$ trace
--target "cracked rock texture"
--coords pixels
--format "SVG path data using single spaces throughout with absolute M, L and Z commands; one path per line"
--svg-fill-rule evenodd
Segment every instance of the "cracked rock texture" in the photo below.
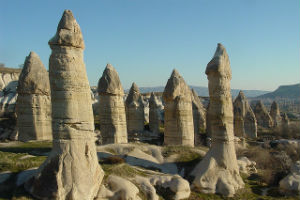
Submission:
M 128 139 L 130 140 L 134 138 L 136 133 L 140 133 L 143 132 L 144 128 L 144 105 L 141 96 L 138 86 L 134 83 L 133 83 L 131 87 L 128 95 L 125 102 L 126 117 L 127 121 L 127 125 Z
M 164 137 L 164 141 L 165 145 L 181 145 L 194 146 L 194 126 L 193 121 L 192 100 L 191 93 L 190 89 L 176 69 L 174 69 L 166 85 L 163 93 L 163 97 L 165 104 L 165 116 L 164 120 L 165 122 Z
M 102 76 L 99 81 L 98 85 L 99 101 L 99 115 L 100 129 L 102 140 L 102 144 L 119 143 L 127 143 L 127 128 L 125 108 L 124 101 L 123 102 L 124 91 L 120 81 L 119 75 L 113 66 L 109 64 L 107 64 Z
M 16 106 L 18 137 L 19 141 L 40 140 L 52 140 L 51 111 L 51 103 L 50 90 L 49 77 L 48 73 L 40 59 L 38 55 L 34 52 L 30 52 L 30 54 L 26 57 L 25 61 L 24 66 L 20 75 L 17 88 L 18 96 Z
M 73 16 L 71 10 L 65 10 L 58 26 L 56 35 L 49 41 L 52 52 L 49 61 L 49 70 L 52 102 L 53 138 L 53 147 L 51 152 L 46 161 L 42 164 L 33 178 L 26 182 L 25 187 L 35 198 L 42 199 L 71 200 L 79 199 L 90 200 L 94 199 L 100 188 L 104 173 L 98 162 L 96 151 L 94 129 L 94 122 L 92 110 L 90 90 L 83 58 L 83 54 L 84 44 L 80 28 Z
M 235 136 L 240 137 L 245 137 L 256 138 L 257 136 L 257 124 L 256 120 L 255 115 L 250 106 L 247 99 L 242 91 L 240 91 L 239 94 L 235 100 L 233 104 L 234 108 L 234 132 Z
M 195 168 L 192 173 L 195 178 L 192 184 L 193 187 L 205 193 L 218 193 L 227 196 L 233 196 L 239 188 L 245 187 L 243 181 L 239 173 L 235 149 L 233 127 L 233 109 L 230 89 L 231 71 L 229 58 L 225 49 L 220 43 L 218 46 L 214 56 L 207 66 L 206 71 L 209 83 L 208 83 L 210 102 L 208 113 L 211 125 L 212 146 L 200 163 Z
M 274 101 L 271 106 L 270 113 L 270 115 L 273 121 L 273 126 L 276 127 L 280 127 L 282 119 L 281 115 L 280 114 L 280 110 L 278 104 Z
M 257 124 L 262 127 L 267 128 L 271 128 L 273 125 L 273 121 L 269 113 L 264 105 L 260 99 L 256 104 L 253 111 L 254 111 L 257 120 Z

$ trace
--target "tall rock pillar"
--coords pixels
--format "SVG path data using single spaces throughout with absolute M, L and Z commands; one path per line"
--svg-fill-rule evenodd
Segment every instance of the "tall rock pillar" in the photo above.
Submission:
M 254 108 L 254 110 L 255 116 L 257 120 L 257 124 L 262 127 L 267 128 L 271 128 L 273 125 L 273 121 L 269 113 L 264 105 L 260 99 L 256 104 Z
M 38 55 L 34 52 L 30 52 L 29 56 L 27 56 L 21 73 L 18 81 L 18 85 L 17 90 L 18 94 L 16 110 L 17 116 L 18 138 L 20 141 L 37 140 L 52 140 L 51 113 L 51 103 L 50 90 L 49 77 L 48 73 L 40 59 Z
M 99 81 L 98 86 L 99 100 L 99 104 L 100 130 L 102 138 L 102 144 L 119 143 L 127 143 L 127 130 L 125 109 L 124 100 L 123 102 L 124 91 L 120 81 L 119 76 L 117 72 L 113 66 L 109 64 L 107 64 L 102 76 Z
M 144 105 L 142 101 L 138 86 L 134 83 L 133 83 L 130 89 L 129 93 L 125 102 L 127 124 L 128 138 L 130 139 L 134 139 L 135 135 L 144 131 Z
M 149 101 L 149 125 L 150 131 L 154 133 L 159 134 L 160 132 L 159 128 L 160 128 L 161 117 L 161 113 L 160 106 L 156 97 L 154 93 L 152 91 Z
M 281 126 L 282 118 L 280 114 L 280 112 L 278 104 L 274 101 L 271 106 L 270 113 L 270 115 L 273 121 L 273 126 L 275 127 L 279 127 Z
M 83 56 L 84 43 L 80 28 L 73 16 L 71 10 L 65 10 L 58 26 L 56 34 L 49 42 L 52 52 L 49 61 L 49 70 L 52 102 L 53 148 L 47 159 L 40 167 L 37 174 L 26 183 L 25 187 L 33 196 L 39 199 L 74 200 L 77 199 L 93 200 L 98 193 L 104 174 L 98 162 L 96 151 L 94 129 L 94 122 L 90 92 L 90 88 L 87 77 Z
M 163 98 L 165 102 L 165 116 L 164 120 L 165 122 L 164 137 L 164 141 L 165 145 L 181 145 L 194 146 L 194 126 L 193 121 L 192 100 L 191 93 L 190 89 L 178 72 L 178 71 L 174 69 L 171 76 L 168 81 L 163 93 Z
M 225 49 L 220 43 L 218 46 L 214 56 L 207 66 L 206 71 L 209 83 L 208 83 L 210 102 L 208 113 L 211 125 L 212 142 L 212 146 L 203 159 L 195 168 L 192 173 L 195 177 L 192 186 L 205 193 L 218 193 L 227 196 L 233 196 L 238 188 L 242 188 L 244 184 L 240 176 L 237 161 L 234 142 L 233 123 L 233 109 L 230 88 L 231 72 L 229 58 Z

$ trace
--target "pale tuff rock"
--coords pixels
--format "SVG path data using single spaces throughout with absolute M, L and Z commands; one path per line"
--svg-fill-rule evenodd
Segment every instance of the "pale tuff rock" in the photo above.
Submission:
M 156 194 L 156 190 L 155 188 L 150 182 L 149 178 L 138 176 L 135 177 L 135 182 L 138 184 L 141 189 L 141 193 L 142 192 L 147 196 L 145 197 L 149 200 L 159 200 L 159 196 Z
M 292 167 L 290 171 L 291 171 L 291 173 L 280 181 L 279 186 L 281 192 L 285 194 L 289 193 L 290 194 L 300 194 L 300 161 L 297 161 Z
M 161 121 L 161 107 L 159 103 L 157 98 L 153 92 L 152 91 L 149 101 L 149 127 L 152 132 L 157 134 L 161 131 L 159 129 Z
M 279 127 L 281 125 L 282 117 L 281 117 L 279 108 L 278 104 L 274 101 L 271 106 L 270 113 L 270 115 L 273 121 L 273 126 L 275 127 Z
M 18 80 L 21 70 L 21 69 L 8 68 L 4 67 L 0 69 L 0 117 L 13 117 L 15 113 L 15 107 L 17 96 L 16 87 L 17 89 Z
M 99 164 L 96 152 L 93 117 L 90 92 L 90 88 L 83 59 L 83 42 L 79 27 L 70 10 L 65 11 L 59 24 L 56 36 L 49 41 L 52 52 L 49 61 L 49 72 L 51 88 L 52 105 L 53 135 L 53 147 L 51 152 L 46 161 L 40 167 L 36 175 L 25 184 L 25 188 L 36 198 L 41 199 L 49 199 L 64 200 L 79 199 L 92 200 L 97 194 L 101 184 L 104 174 Z
M 240 137 L 245 137 L 256 138 L 257 136 L 257 124 L 255 116 L 243 92 L 241 90 L 239 93 L 233 104 L 234 108 L 234 132 L 235 136 Z
M 289 126 L 290 122 L 288 117 L 286 113 L 284 113 L 282 117 L 282 121 L 281 125 L 283 129 L 287 129 Z
M 239 168 L 240 172 L 247 174 L 255 173 L 257 172 L 256 167 L 256 162 L 254 161 L 249 160 L 247 157 L 242 157 L 237 160 L 237 161 Z
M 17 89 L 18 95 L 16 106 L 17 121 L 18 133 L 18 139 L 22 141 L 35 140 L 52 140 L 51 113 L 51 106 L 50 89 L 49 78 L 48 73 L 37 54 L 31 51 L 28 57 L 27 55 L 24 66 L 20 75 Z
M 255 116 L 257 120 L 257 124 L 262 127 L 267 128 L 271 128 L 273 125 L 273 121 L 266 108 L 260 99 L 256 104 L 254 108 L 254 110 Z
M 127 143 L 127 130 L 125 108 L 123 99 L 124 91 L 120 81 L 119 76 L 117 72 L 113 66 L 109 64 L 107 64 L 102 76 L 99 81 L 98 85 L 99 101 L 99 116 L 100 128 L 102 139 L 102 144 L 119 143 Z
M 194 130 L 191 92 L 188 86 L 180 75 L 177 70 L 174 69 L 171 76 L 168 81 L 163 93 L 163 97 L 165 104 L 165 116 L 164 120 L 165 122 L 164 137 L 164 141 L 165 145 L 183 145 L 194 146 Z
M 135 134 L 143 132 L 144 128 L 144 106 L 138 86 L 134 83 L 133 83 L 130 89 L 129 94 L 125 102 L 125 106 L 127 123 L 127 127 L 128 137 L 129 139 L 133 139 Z
M 195 178 L 192 185 L 194 187 L 205 193 L 218 193 L 227 196 L 233 196 L 237 190 L 243 187 L 244 185 L 242 178 L 240 177 L 235 150 L 233 127 L 233 110 L 230 89 L 231 72 L 229 58 L 225 49 L 220 43 L 218 46 L 214 56 L 207 66 L 205 74 L 206 73 L 209 81 L 208 88 L 209 86 L 210 104 L 208 111 L 211 126 L 212 146 L 201 162 L 196 166 L 192 173 Z
M 192 100 L 193 118 L 195 139 L 195 143 L 201 143 L 196 139 L 197 137 L 199 141 L 200 139 L 200 134 L 202 134 L 206 132 L 206 111 L 198 95 L 194 89 L 192 89 Z

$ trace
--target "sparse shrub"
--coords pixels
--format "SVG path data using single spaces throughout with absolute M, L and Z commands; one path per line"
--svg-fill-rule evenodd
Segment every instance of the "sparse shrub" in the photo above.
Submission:
M 103 163 L 108 164 L 120 164 L 125 162 L 126 161 L 122 158 L 118 156 L 110 156 L 112 157 L 108 157 L 103 160 Z

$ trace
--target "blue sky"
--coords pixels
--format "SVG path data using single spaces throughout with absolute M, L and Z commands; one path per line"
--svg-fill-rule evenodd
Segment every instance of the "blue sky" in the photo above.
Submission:
M 65 9 L 71 9 L 81 28 L 86 46 L 84 56 L 90 85 L 96 85 L 107 63 L 111 63 L 118 71 L 124 88 L 129 88 L 133 80 L 140 86 L 164 86 L 171 73 L 172 69 L 176 68 L 189 85 L 207 86 L 207 79 L 204 72 L 207 64 L 213 56 L 217 43 L 221 42 L 226 48 L 230 58 L 233 77 L 231 82 L 232 88 L 241 89 L 250 89 L 273 90 L 280 85 L 299 83 L 300 67 L 299 59 L 300 51 L 300 0 L 150 0 L 124 0 L 88 1 L 54 0 L 48 1 L 26 0 L 0 0 L 0 61 L 11 67 L 16 67 L 24 62 L 25 57 L 31 51 L 35 51 L 41 58 L 47 69 L 50 52 L 48 41 L 55 34 L 57 25 Z

